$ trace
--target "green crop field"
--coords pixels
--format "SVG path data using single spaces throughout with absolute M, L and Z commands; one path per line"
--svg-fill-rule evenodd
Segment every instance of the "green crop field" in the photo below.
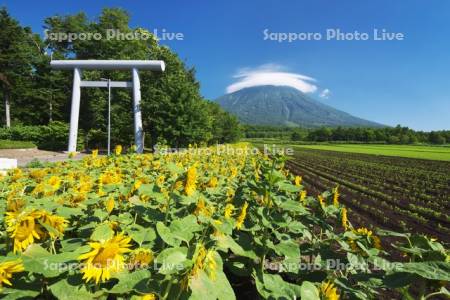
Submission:
M 410 158 L 447 161 L 450 161 L 450 146 L 409 145 L 370 144 L 308 144 L 298 143 L 276 139 L 247 139 L 247 141 L 259 146 L 266 144 L 269 148 L 271 144 L 283 145 L 282 147 L 302 148 L 333 151 L 353 153 L 367 154 L 387 156 L 392 156 Z
M 396 156 L 410 158 L 426 159 L 437 160 L 450 161 L 450 147 L 440 146 L 428 146 L 406 145 L 384 145 L 362 144 L 326 144 L 322 145 L 295 145 L 295 147 L 299 147 L 312 149 L 336 151 L 343 152 L 367 154 L 390 156 Z
M 448 182 L 450 175 L 450 147 L 430 146 L 347 144 L 315 144 L 307 145 L 285 141 L 261 140 L 252 141 L 257 147 L 272 149 L 275 143 L 277 149 L 291 148 L 295 151 L 288 157 L 287 166 L 294 174 L 302 176 L 304 184 L 308 193 L 314 195 L 319 194 L 321 190 L 339 186 L 342 194 L 342 201 L 347 205 L 359 224 L 375 224 L 379 227 L 390 229 L 419 232 L 439 238 L 444 241 L 449 242 L 450 224 L 448 198 L 450 193 Z

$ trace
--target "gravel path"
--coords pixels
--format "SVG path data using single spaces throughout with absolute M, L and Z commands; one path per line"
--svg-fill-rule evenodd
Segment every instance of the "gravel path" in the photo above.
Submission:
M 0 158 L 12 158 L 18 160 L 18 166 L 23 166 L 27 164 L 33 160 L 36 159 L 42 162 L 52 162 L 63 161 L 68 159 L 68 154 L 63 152 L 59 152 L 47 151 L 35 149 L 0 149 Z M 78 153 L 74 159 L 79 159 L 83 158 L 87 154 L 83 153 Z

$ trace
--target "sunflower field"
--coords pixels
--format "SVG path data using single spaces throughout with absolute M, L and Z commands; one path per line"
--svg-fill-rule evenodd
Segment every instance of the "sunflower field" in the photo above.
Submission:
M 289 173 L 284 167 L 285 158 L 277 155 L 268 158 L 245 143 L 201 148 L 193 147 L 183 153 L 123 154 L 120 146 L 111 157 L 99 156 L 97 151 L 79 161 L 72 160 L 33 168 L 15 169 L 0 179 L 0 299 L 225 299 L 383 299 L 387 297 L 411 299 L 433 299 L 450 296 L 446 287 L 450 278 L 450 255 L 444 244 L 428 236 L 353 227 L 346 209 L 339 201 L 339 188 L 316 195 L 309 195 L 302 185 L 302 178 Z

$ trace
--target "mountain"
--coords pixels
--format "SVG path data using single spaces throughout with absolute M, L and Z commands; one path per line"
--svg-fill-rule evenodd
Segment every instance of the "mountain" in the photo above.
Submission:
M 223 96 L 216 100 L 224 109 L 236 115 L 244 123 L 254 125 L 274 125 L 312 127 L 328 126 L 333 127 L 339 126 L 352 127 L 383 127 L 384 125 L 356 117 L 315 100 L 298 90 L 287 86 L 276 86 L 267 85 L 246 88 Z

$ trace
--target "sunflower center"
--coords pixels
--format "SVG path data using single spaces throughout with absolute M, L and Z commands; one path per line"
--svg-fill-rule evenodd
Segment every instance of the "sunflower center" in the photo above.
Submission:
M 95 265 L 99 265 L 102 267 L 107 267 L 109 263 L 110 264 L 115 262 L 112 260 L 114 260 L 117 254 L 119 254 L 119 249 L 120 251 L 119 245 L 115 244 L 110 244 L 103 246 L 99 251 L 99 252 L 93 260 L 92 263 Z
M 28 238 L 33 234 L 33 230 L 35 229 L 35 225 L 34 220 L 26 220 L 21 222 L 19 227 L 17 229 L 15 236 L 18 240 L 24 240 Z

